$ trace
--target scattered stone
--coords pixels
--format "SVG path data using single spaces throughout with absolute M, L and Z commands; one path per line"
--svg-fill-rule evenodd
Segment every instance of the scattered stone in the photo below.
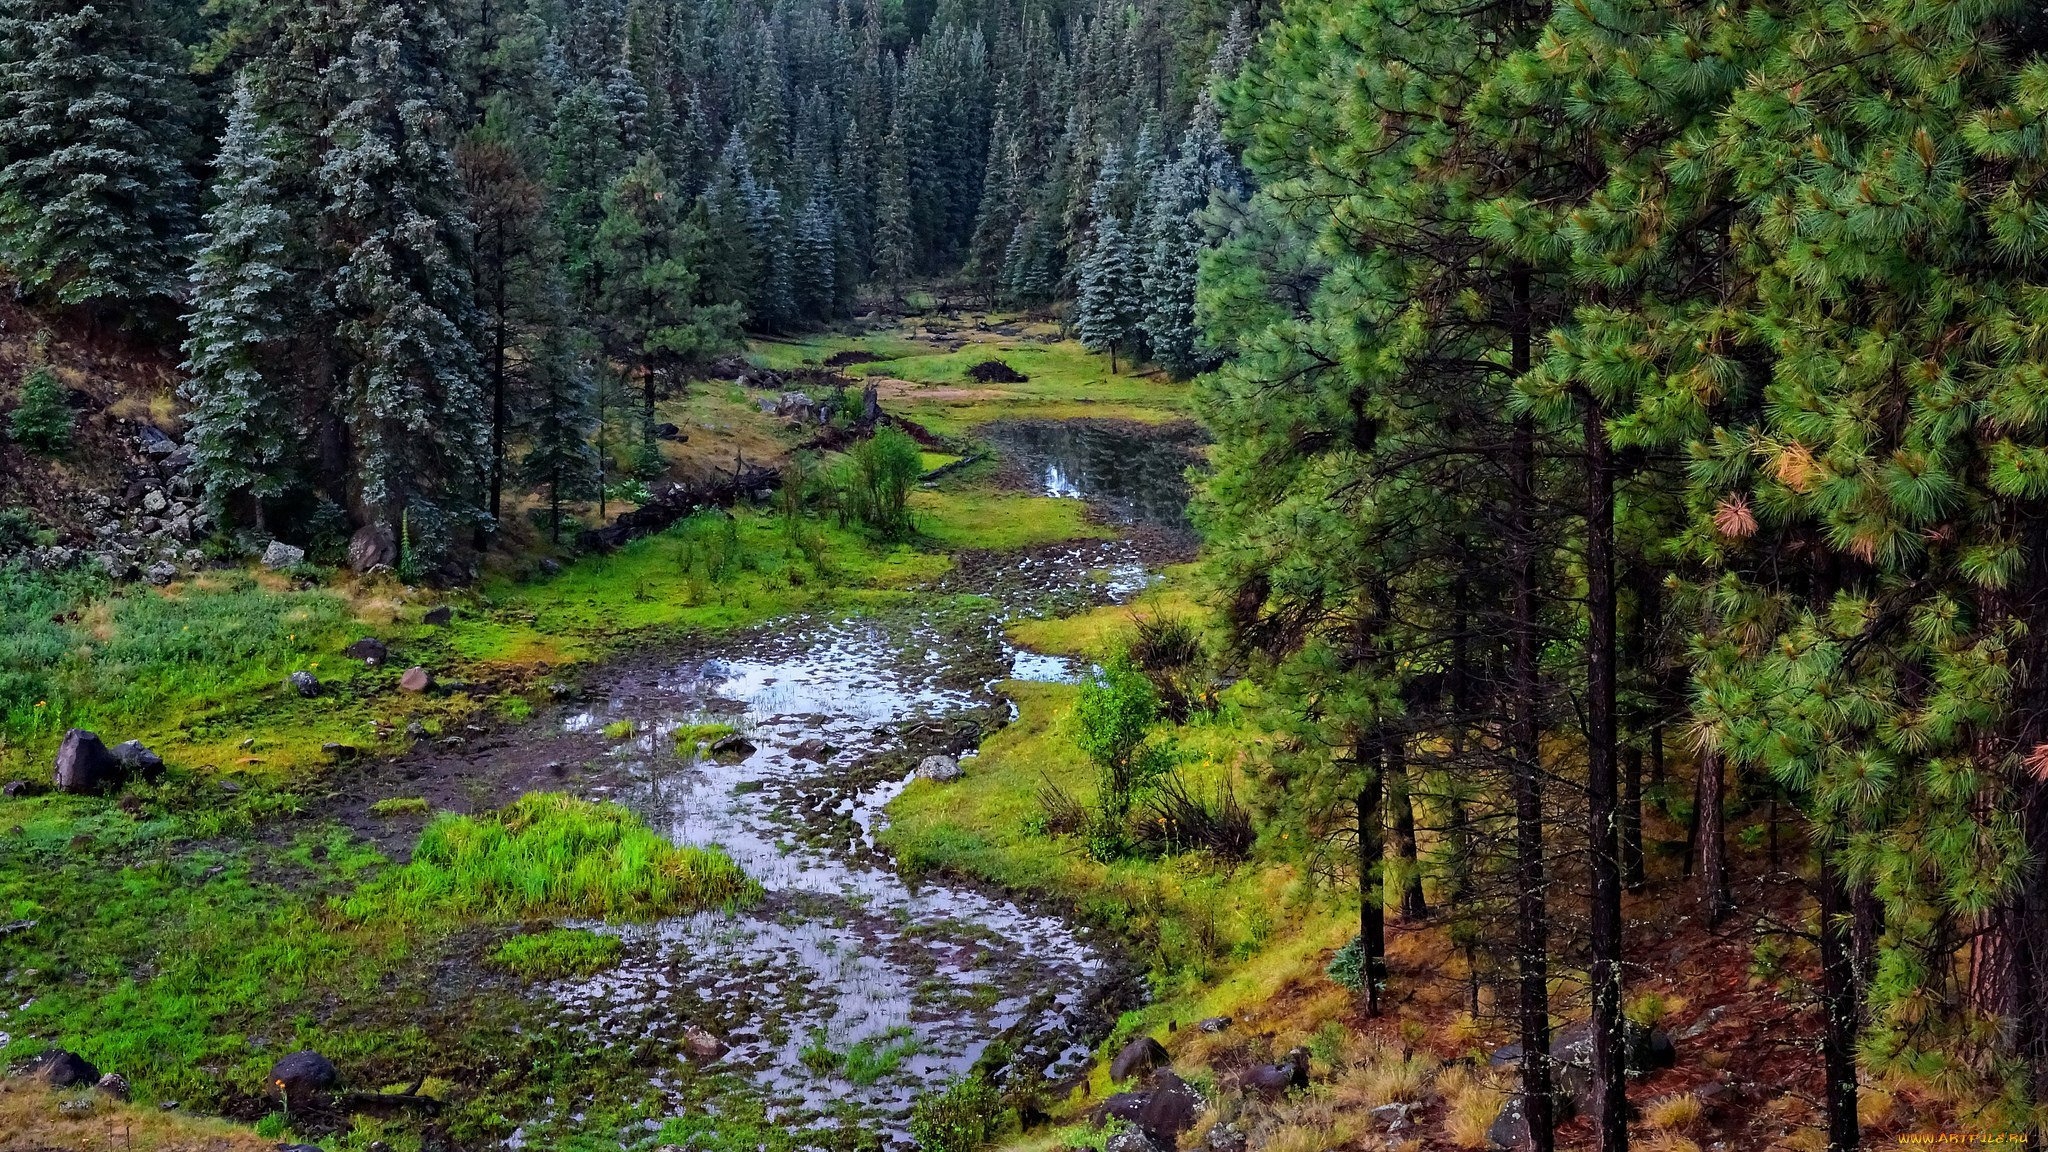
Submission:
M 683 1047 L 687 1054 L 695 1058 L 706 1061 L 715 1061 L 723 1057 L 730 1048 L 722 1039 L 705 1029 L 694 1024 L 686 1027 L 683 1038 Z
M 382 665 L 389 659 L 389 649 L 380 639 L 366 637 L 355 641 L 342 651 L 346 657 L 363 661 L 367 666 L 374 667 Z
M 425 692 L 433 686 L 433 677 L 423 666 L 413 666 L 404 672 L 399 681 L 399 687 L 405 691 L 415 693 Z
M 121 767 L 96 733 L 72 728 L 64 736 L 56 757 L 53 784 L 58 791 L 78 795 L 95 794 L 109 789 L 119 783 Z
M 301 670 L 290 673 L 287 682 L 288 686 L 303 697 L 310 698 L 316 697 L 322 692 L 322 685 L 317 676 L 308 671 Z
M 153 781 L 160 777 L 165 767 L 162 758 L 137 741 L 131 740 L 115 746 L 109 752 L 128 776 L 138 775 L 146 780 Z
M 1306 1088 L 1308 1084 L 1309 1056 L 1307 1049 L 1297 1047 L 1278 1063 L 1253 1065 L 1239 1073 L 1236 1079 L 1238 1086 L 1247 1093 L 1265 1099 L 1278 1098 L 1293 1090 Z
M 1141 1036 L 1129 1042 L 1110 1063 L 1110 1074 L 1113 1082 L 1122 1082 L 1134 1079 L 1170 1063 L 1170 1058 L 1163 1046 L 1149 1036 Z
M 677 443 L 685 443 L 689 439 L 678 426 L 672 423 L 664 422 L 656 425 L 653 430 L 655 437 Z
M 261 560 L 262 567 L 272 570 L 290 569 L 304 563 L 306 554 L 304 549 L 274 539 L 264 551 Z
M 920 778 L 940 783 L 952 782 L 962 778 L 964 774 L 957 760 L 950 756 L 940 755 L 932 755 L 921 759 L 915 774 Z
M 57 1049 L 40 1058 L 33 1066 L 33 1074 L 51 1088 L 64 1089 L 97 1084 L 101 1077 L 99 1069 L 78 1055 L 67 1050 Z
M 446 605 L 442 605 L 431 609 L 424 614 L 422 618 L 424 623 L 431 626 L 448 626 L 452 621 L 452 608 Z
M 137 574 L 136 564 L 126 557 L 112 552 L 98 553 L 95 558 L 110 579 L 116 582 L 124 582 L 132 580 Z
M 369 524 L 357 530 L 351 537 L 347 552 L 349 567 L 358 574 L 365 574 L 377 567 L 389 568 L 397 562 L 396 542 L 388 530 L 379 525 Z
M 1105 1152 L 1167 1152 L 1137 1128 L 1127 1128 L 1112 1135 L 1105 1141 L 1104 1148 Z
M 408 738 L 417 741 L 426 739 L 429 735 L 422 721 L 415 719 L 407 722 L 405 731 Z
M 176 1110 L 179 1106 L 179 1102 L 175 1100 L 168 1100 L 160 1102 L 158 1106 L 160 1111 L 168 1112 Z
M 161 430 L 150 424 L 144 423 L 137 426 L 137 442 L 143 452 L 154 457 L 168 457 L 179 451 L 179 445 Z
M 360 755 L 360 750 L 354 746 L 338 743 L 327 743 L 322 746 L 323 753 L 336 763 L 344 763 L 352 761 Z
M 178 575 L 178 569 L 175 564 L 161 560 L 150 564 L 143 571 L 143 578 L 151 585 L 160 587 L 170 584 Z
M 309 1050 L 301 1050 L 284 1056 L 274 1064 L 267 1079 L 272 1090 L 280 1094 L 289 1107 L 292 1101 L 308 1102 L 318 1094 L 333 1088 L 338 1081 L 338 1074 L 332 1063 L 319 1053 Z
M 0 790 L 0 794 L 7 798 L 22 798 L 41 794 L 43 790 L 42 785 L 23 779 L 17 779 L 7 782 Z
M 108 1073 L 100 1076 L 95 1085 L 98 1091 L 120 1101 L 130 1100 L 130 1086 L 126 1078 L 117 1073 Z
M 542 557 L 537 563 L 537 567 L 542 574 L 550 577 L 559 575 L 563 569 L 561 563 L 550 557 Z
M 1419 1101 L 1396 1101 L 1373 1108 L 1371 1112 L 1375 1119 L 1388 1126 L 1388 1132 L 1398 1132 L 1409 1126 L 1410 1114 L 1423 1106 Z
M 1206 1152 L 1246 1152 L 1248 1145 L 1248 1136 L 1233 1123 L 1223 1123 L 1217 1125 L 1210 1130 L 1205 1144 Z
M 790 752 L 792 758 L 820 763 L 827 761 L 838 749 L 819 738 L 808 738 L 791 747 Z
M 757 751 L 756 746 L 743 736 L 735 733 L 722 737 L 710 744 L 709 750 L 713 756 L 743 759 L 752 755 Z
M 166 512 L 169 507 L 169 501 L 166 495 L 161 490 L 151 489 L 143 497 L 141 506 L 144 513 L 151 516 L 158 516 Z
M 1200 1031 L 1213 1034 L 1222 1032 L 1228 1029 L 1233 1022 L 1232 1018 L 1227 1016 L 1216 1016 L 1201 1020 L 1197 1026 Z

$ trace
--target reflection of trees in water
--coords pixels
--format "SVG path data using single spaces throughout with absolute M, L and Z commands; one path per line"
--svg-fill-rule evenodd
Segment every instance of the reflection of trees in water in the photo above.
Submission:
M 1195 461 L 1183 439 L 1153 437 L 1094 424 L 1019 422 L 991 425 L 983 434 L 1007 457 L 1036 475 L 1046 495 L 1094 500 L 1124 522 L 1179 527 L 1187 526 L 1186 507 L 1191 493 L 1184 472 Z

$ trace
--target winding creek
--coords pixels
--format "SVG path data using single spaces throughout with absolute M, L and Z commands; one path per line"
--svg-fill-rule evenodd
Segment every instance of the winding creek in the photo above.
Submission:
M 622 938 L 623 962 L 596 977 L 548 987 L 552 1024 L 594 1044 L 629 1043 L 682 1052 L 700 1028 L 731 1045 L 722 1056 L 654 1080 L 678 1114 L 690 1107 L 683 1080 L 707 1071 L 746 1079 L 778 1122 L 801 1126 L 855 1124 L 903 1142 L 908 1108 L 917 1093 L 970 1070 L 999 1039 L 1011 1055 L 998 1074 L 1060 1081 L 1078 1074 L 1136 986 L 1108 943 L 1058 915 L 954 882 L 907 880 L 873 835 L 923 756 L 955 753 L 970 773 L 976 745 L 1011 715 L 999 688 L 1005 679 L 1071 680 L 1080 672 L 1068 660 L 1017 650 L 1002 634 L 1009 614 L 1130 599 L 1147 583 L 1146 552 L 1133 538 L 1184 531 L 1186 441 L 1098 425 L 1011 424 L 987 431 L 1007 466 L 1049 495 L 1089 500 L 1097 515 L 1128 529 L 1117 536 L 966 563 L 912 610 L 869 618 L 796 618 L 614 679 L 560 726 L 563 737 L 633 726 L 632 736 L 606 742 L 607 767 L 585 791 L 628 803 L 679 843 L 718 844 L 763 884 L 767 898 L 744 913 L 710 912 L 637 926 L 584 925 Z M 749 746 L 715 757 L 694 736 L 707 723 L 736 729 Z M 851 1076 L 842 1055 L 859 1047 L 879 1061 Z

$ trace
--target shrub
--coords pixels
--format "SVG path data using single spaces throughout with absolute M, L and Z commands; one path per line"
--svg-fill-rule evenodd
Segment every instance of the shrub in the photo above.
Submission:
M 1001 360 L 992 358 L 979 362 L 968 369 L 967 374 L 973 380 L 984 383 L 1023 383 L 1029 380 L 1029 376 Z
M 972 1152 L 990 1142 L 1003 1128 L 1007 1119 L 1007 1112 L 996 1089 L 980 1076 L 970 1076 L 954 1082 L 941 1091 L 920 1096 L 913 1105 L 908 1125 L 910 1134 L 922 1152 Z
M 0 557 L 52 542 L 55 535 L 40 528 L 31 514 L 25 507 L 0 508 Z
M 852 449 L 835 471 L 841 523 L 855 523 L 887 539 L 904 539 L 914 530 L 908 507 L 909 489 L 923 473 L 922 459 L 916 442 L 895 427 L 884 427 Z
M 1136 823 L 1139 841 L 1162 854 L 1204 850 L 1223 860 L 1240 861 L 1248 858 L 1257 836 L 1249 813 L 1228 783 L 1219 784 L 1212 798 L 1199 797 L 1178 772 L 1167 772 L 1144 794 L 1142 805 L 1145 815 Z
M 342 904 L 347 914 L 363 921 L 381 917 L 421 919 L 461 916 L 500 921 L 555 916 L 593 916 L 611 920 L 645 920 L 707 908 L 751 903 L 760 889 L 729 857 L 715 848 L 677 847 L 660 837 L 623 806 L 585 801 L 556 793 L 530 793 L 499 812 L 478 816 L 442 814 L 423 830 L 411 862 L 370 882 Z
M 1184 617 L 1162 615 L 1138 620 L 1128 650 L 1131 658 L 1148 676 L 1160 697 L 1162 714 L 1177 723 L 1185 722 L 1199 701 L 1206 708 L 1213 707 L 1206 679 L 1207 650 L 1199 630 Z
M 526 979 L 540 980 L 590 976 L 617 963 L 623 947 L 618 938 L 581 929 L 561 929 L 518 935 L 504 941 L 490 956 L 491 963 Z
M 54 373 L 46 366 L 39 366 L 26 373 L 20 391 L 20 401 L 11 418 L 10 431 L 12 438 L 30 450 L 53 455 L 67 451 L 71 445 L 75 419 L 67 403 L 65 391 Z
M 1352 992 L 1359 992 L 1363 990 L 1366 977 L 1366 957 L 1362 937 L 1356 937 L 1338 950 L 1325 970 L 1333 981 Z

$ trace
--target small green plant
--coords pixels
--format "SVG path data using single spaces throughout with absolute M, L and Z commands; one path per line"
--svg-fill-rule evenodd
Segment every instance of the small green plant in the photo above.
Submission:
M 1160 716 L 1160 701 L 1152 682 L 1126 653 L 1112 657 L 1099 673 L 1083 684 L 1075 712 L 1079 725 L 1078 745 L 1098 766 L 1098 791 L 1085 831 L 1090 856 L 1104 863 L 1130 854 L 1133 838 L 1129 824 L 1132 806 L 1140 791 L 1172 767 L 1173 751 L 1164 745 L 1148 742 L 1150 729 Z
M 431 811 L 431 804 L 424 797 L 394 797 L 377 801 L 370 805 L 369 812 L 373 815 L 381 817 L 394 817 L 404 815 L 425 814 Z
M 812 1030 L 803 1048 L 799 1050 L 798 1059 L 803 1066 L 818 1075 L 827 1075 L 838 1069 L 844 1059 L 844 1055 L 830 1046 L 827 1030 L 821 1026 Z
M 857 524 L 886 539 L 901 540 L 911 536 L 913 526 L 908 507 L 909 489 L 922 476 L 922 462 L 917 443 L 894 426 L 880 428 L 873 436 L 855 446 L 837 468 L 835 476 L 841 522 Z
M 630 719 L 621 719 L 605 724 L 601 733 L 608 739 L 618 740 L 631 737 L 636 732 L 636 722 Z
M 505 941 L 489 956 L 491 963 L 526 979 L 539 980 L 587 977 L 616 965 L 624 947 L 619 938 L 582 929 L 559 929 L 513 936 Z
M 712 722 L 702 722 L 678 726 L 671 735 L 678 750 L 692 751 L 699 745 L 714 742 L 728 735 L 734 734 L 736 730 L 732 724 Z
M 555 793 L 530 793 L 499 812 L 476 816 L 444 814 L 425 827 L 410 862 L 371 881 L 341 904 L 347 915 L 364 922 L 384 918 L 419 921 L 457 916 L 502 921 L 554 916 L 592 916 L 612 920 L 643 920 L 690 911 L 752 903 L 760 887 L 718 848 L 675 847 L 621 805 L 586 801 Z
M 288 1120 L 284 1113 L 274 1112 L 266 1115 L 257 1121 L 255 1128 L 256 1135 L 264 1139 L 278 1139 L 284 1136 L 287 1130 Z
M 25 507 L 0 508 L 0 556 L 37 546 L 54 542 L 54 534 L 39 527 L 31 514 Z
M 842 1062 L 843 1075 L 853 1084 L 864 1087 L 873 1084 L 899 1067 L 904 1060 L 921 1050 L 922 1043 L 908 1026 L 896 1026 L 878 1037 L 865 1038 L 853 1044 L 846 1053 Z
M 1365 988 L 1366 972 L 1366 955 L 1362 937 L 1355 937 L 1336 952 L 1326 970 L 1330 978 L 1339 985 L 1353 992 L 1360 992 Z
M 73 440 L 74 416 L 66 401 L 65 391 L 55 374 L 47 365 L 32 368 L 24 377 L 20 391 L 20 400 L 10 419 L 10 436 L 26 448 L 47 455 L 59 455 L 69 450 Z
M 952 1083 L 942 1090 L 921 1095 L 913 1105 L 907 1128 L 918 1147 L 926 1152 L 972 1152 L 986 1144 L 1007 1127 L 1010 1118 L 997 1089 L 981 1076 L 971 1075 Z

